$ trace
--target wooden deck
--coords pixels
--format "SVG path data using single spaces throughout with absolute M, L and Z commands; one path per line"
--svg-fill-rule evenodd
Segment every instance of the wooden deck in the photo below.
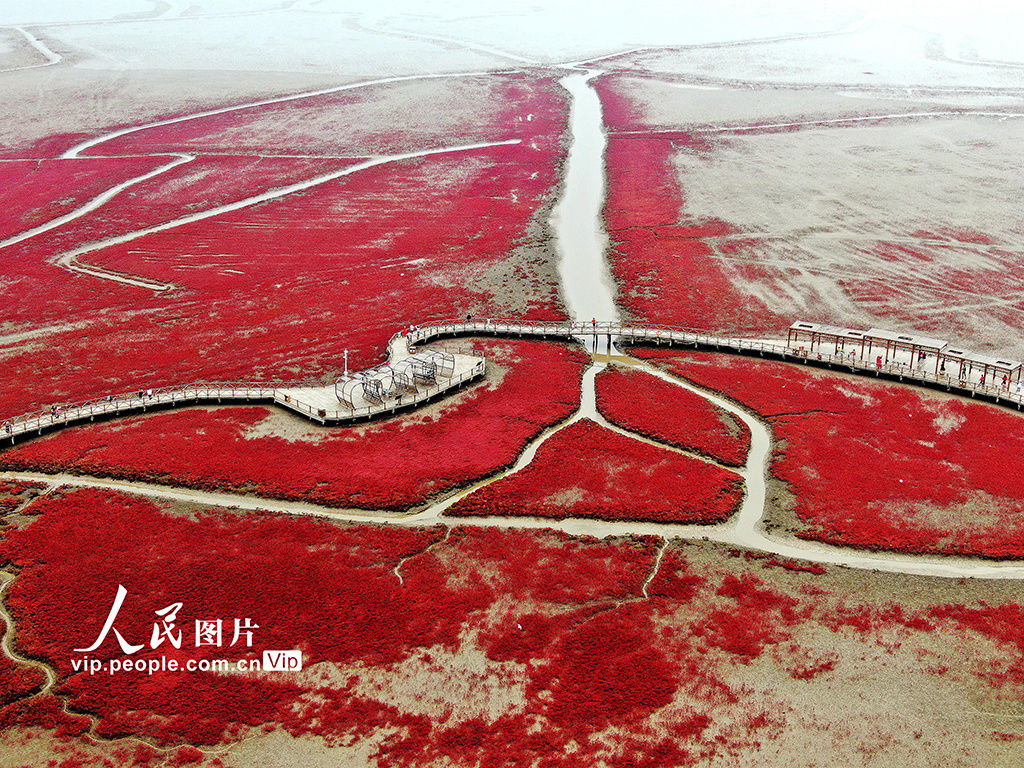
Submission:
M 575 339 L 596 345 L 602 337 L 608 342 L 628 346 L 664 346 L 699 349 L 745 355 L 753 355 L 847 371 L 853 373 L 937 388 L 965 396 L 984 399 L 1021 410 L 1024 399 L 1024 394 L 1013 385 L 1004 386 L 998 381 L 981 384 L 977 375 L 964 379 L 945 373 L 937 373 L 924 366 L 917 365 L 909 353 L 893 356 L 879 367 L 875 361 L 848 351 L 831 354 L 820 350 L 808 352 L 795 345 L 790 346 L 783 340 L 772 341 L 711 334 L 705 331 L 665 326 L 607 322 L 539 322 L 529 323 L 501 320 L 481 320 L 477 321 L 448 321 L 421 326 L 410 334 L 411 342 L 422 343 L 445 337 L 480 336 Z
M 913 360 L 892 359 L 881 367 L 852 353 L 829 354 L 819 351 L 810 353 L 780 342 L 715 335 L 692 329 L 610 322 L 525 322 L 506 320 L 452 321 L 433 322 L 392 337 L 388 346 L 388 363 L 394 363 L 410 353 L 410 346 L 445 338 L 493 336 L 497 337 L 578 340 L 585 344 L 604 338 L 608 344 L 683 347 L 773 358 L 926 386 L 1021 409 L 1024 397 L 1020 391 L 991 382 L 986 385 L 915 367 Z M 156 388 L 115 395 L 7 418 L 0 425 L 0 438 L 12 443 L 71 425 L 161 409 L 203 404 L 232 403 L 276 405 L 324 426 L 378 418 L 421 406 L 485 375 L 486 362 L 481 356 L 457 355 L 458 363 L 451 378 L 439 379 L 435 385 L 380 402 L 349 408 L 337 400 L 334 382 L 214 382 Z
M 86 422 L 96 421 L 174 407 L 224 403 L 276 405 L 322 425 L 333 425 L 368 420 L 421 406 L 486 375 L 486 359 L 474 355 L 455 354 L 456 365 L 452 377 L 438 379 L 434 385 L 417 387 L 415 392 L 406 392 L 378 403 L 365 402 L 351 408 L 338 401 L 334 382 L 304 381 L 282 382 L 212 382 L 138 390 L 35 412 L 3 420 L 0 430 L 0 439 L 13 443 L 51 431 Z M 409 354 L 406 345 L 392 343 L 389 347 L 389 362 L 397 362 L 396 357 Z

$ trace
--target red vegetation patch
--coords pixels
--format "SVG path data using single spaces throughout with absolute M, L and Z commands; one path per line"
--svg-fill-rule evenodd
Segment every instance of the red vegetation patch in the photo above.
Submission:
M 38 407 L 147 386 L 198 380 L 242 380 L 329 376 L 341 371 L 344 348 L 355 370 L 380 361 L 385 341 L 399 328 L 447 312 L 556 319 L 563 315 L 540 222 L 556 184 L 566 106 L 562 91 L 552 79 L 523 77 L 494 97 L 501 100 L 484 111 L 495 120 L 479 126 L 480 137 L 496 140 L 519 139 L 517 144 L 409 159 L 371 167 L 276 201 L 176 227 L 85 255 L 83 259 L 123 272 L 171 282 L 180 289 L 155 295 L 140 288 L 68 273 L 48 261 L 71 243 L 116 230 L 137 215 L 145 222 L 178 217 L 274 185 L 273 174 L 250 158 L 194 161 L 201 178 L 189 176 L 189 164 L 139 190 L 144 199 L 158 201 L 159 215 L 142 213 L 130 194 L 119 196 L 64 233 L 53 232 L 4 249 L 6 281 L 0 287 L 0 300 L 13 330 L 42 332 L 36 342 L 3 352 L 6 385 L 0 392 L 0 414 L 14 415 Z M 295 163 L 274 160 L 285 182 L 296 180 Z M 211 176 L 217 163 L 237 164 L 237 170 Z M 319 160 L 302 161 L 302 175 L 315 171 Z M 329 160 L 332 168 L 348 162 Z
M 663 522 L 718 522 L 730 517 L 742 498 L 741 480 L 732 473 L 710 464 L 622 436 L 585 419 L 565 428 L 541 445 L 533 461 L 520 471 L 487 485 L 461 500 L 447 510 L 446 514 L 461 516 L 492 515 L 518 515 L 557 518 L 586 517 L 615 520 L 649 520 Z
M 760 561 L 763 567 L 767 569 L 778 567 L 786 570 L 810 573 L 817 575 L 824 574 L 827 570 L 823 564 L 814 562 L 798 561 L 777 557 L 768 553 L 748 550 L 743 552 L 743 556 L 748 561 Z
M 602 415 L 618 426 L 644 435 L 652 439 L 705 455 L 729 465 L 740 466 L 745 463 L 750 443 L 749 427 L 695 393 L 634 369 L 613 367 L 601 372 L 596 379 L 597 404 Z
M 195 514 L 192 518 L 165 514 L 149 502 L 94 489 L 39 500 L 40 516 L 0 544 L 0 556 L 20 570 L 7 601 L 20 623 L 19 650 L 47 659 L 59 673 L 58 689 L 73 711 L 89 710 L 98 717 L 95 734 L 110 737 L 134 734 L 165 744 L 209 744 L 240 739 L 252 728 L 284 727 L 292 735 L 317 734 L 333 744 L 380 736 L 375 757 L 380 765 L 419 766 L 459 762 L 498 765 L 509 756 L 567 768 L 596 764 L 674 766 L 694 749 L 716 751 L 750 732 L 708 735 L 711 707 L 728 704 L 727 690 L 680 639 L 665 633 L 647 601 L 632 600 L 655 558 L 655 540 L 618 543 L 488 529 L 456 529 L 446 541 L 439 530 L 336 525 L 305 518 Z M 523 700 L 495 717 L 435 718 L 356 692 L 363 670 L 387 671 L 414 658 L 458 652 L 466 644 L 482 648 L 522 691 Z M 145 644 L 134 658 L 257 658 L 267 648 L 301 648 L 307 672 L 291 676 L 194 673 L 91 675 L 73 670 L 73 649 L 92 642 L 105 618 L 118 583 L 129 591 L 114 625 L 128 641 Z M 252 647 L 195 647 L 191 636 L 193 619 L 251 617 L 258 625 Z M 63 714 L 52 696 L 34 705 L 20 699 L 0 711 L 3 724 L 38 725 L 77 734 L 89 727 L 87 718 Z M 148 647 L 155 610 L 180 600 L 177 626 L 185 631 L 180 652 L 166 642 L 153 651 Z M 671 749 L 664 738 L 648 738 L 653 717 L 677 736 Z M 674 702 L 677 690 L 702 690 L 698 709 Z M 92 657 L 124 659 L 112 635 Z M 340 680 L 315 673 L 317 663 L 340 671 Z M 175 760 L 192 760 L 196 753 L 188 745 L 175 751 Z M 617 729 L 614 741 L 597 737 L 610 725 Z M 676 552 L 675 566 L 688 568 Z
M 19 649 L 49 659 L 57 668 L 72 707 L 95 712 L 100 718 L 98 732 L 109 737 L 136 732 L 166 742 L 217 743 L 233 723 L 255 726 L 285 716 L 299 689 L 287 679 L 263 679 L 218 674 L 90 675 L 72 670 L 73 648 L 91 645 L 104 621 L 119 583 L 129 591 L 115 626 L 132 643 L 145 643 L 157 618 L 153 612 L 179 600 L 184 604 L 177 624 L 184 634 L 181 652 L 166 643 L 152 651 L 148 645 L 134 657 L 218 658 L 254 656 L 264 649 L 301 647 L 307 663 L 361 659 L 375 665 L 403 659 L 415 643 L 446 645 L 454 644 L 463 617 L 488 597 L 469 588 L 447 588 L 434 558 L 420 556 L 404 566 L 419 586 L 416 598 L 391 571 L 401 559 L 414 555 L 441 538 L 437 530 L 342 528 L 310 520 L 264 517 L 201 517 L 199 522 L 161 514 L 151 503 L 85 489 L 62 498 L 48 497 L 38 503 L 44 513 L 26 529 L 8 532 L 0 554 L 23 570 L 8 594 L 8 606 L 20 621 Z M 193 646 L 194 619 L 223 618 L 231 635 L 232 619 L 246 617 L 259 625 L 252 648 L 234 647 Z M 121 658 L 113 635 L 93 656 Z M 444 617 L 421 601 L 447 603 Z
M 67 430 L 0 453 L 0 466 L 86 473 L 191 486 L 206 489 L 248 490 L 263 496 L 367 508 L 405 509 L 426 500 L 430 496 L 468 483 L 512 463 L 526 444 L 542 429 L 567 417 L 577 406 L 585 355 L 574 347 L 538 342 L 495 343 L 490 380 L 434 407 L 441 411 L 428 417 L 416 414 L 357 427 L 318 428 L 271 408 L 249 406 L 164 413 Z M 506 368 L 502 374 L 494 372 L 497 364 Z
M 685 191 L 680 189 L 671 160 L 675 150 L 670 140 L 661 138 L 619 138 L 610 136 L 606 158 L 609 181 L 605 215 L 613 245 L 610 255 L 614 275 L 619 286 L 619 302 L 633 317 L 645 321 L 733 333 L 783 328 L 789 323 L 762 303 L 733 286 L 733 272 L 718 259 L 704 239 L 729 233 L 727 224 L 713 220 L 684 219 L 680 210 Z
M 882 643 L 908 667 L 908 685 L 934 674 L 921 660 L 949 661 L 961 648 L 942 650 L 941 637 L 930 637 L 925 656 L 914 634 L 958 627 L 994 638 L 996 663 L 980 657 L 977 674 L 997 691 L 1011 682 L 1024 654 L 1019 606 L 935 606 L 910 614 L 895 606 L 855 605 L 847 609 L 833 592 L 804 590 L 817 576 L 775 570 L 773 583 L 747 572 L 757 563 L 702 550 L 695 562 L 686 556 L 696 545 L 670 544 L 658 561 L 659 540 L 594 541 L 544 532 L 504 531 L 492 528 L 420 529 L 336 525 L 314 519 L 190 511 L 188 516 L 171 515 L 147 501 L 93 489 L 38 499 L 39 516 L 0 545 L 0 558 L 19 572 L 7 599 L 19 625 L 18 651 L 45 659 L 58 671 L 57 696 L 16 698 L 0 708 L 0 727 L 44 730 L 72 738 L 63 754 L 76 756 L 74 734 L 137 735 L 171 748 L 169 753 L 127 741 L 111 757 L 123 765 L 199 760 L 197 745 L 230 743 L 279 728 L 295 737 L 318 735 L 328 745 L 365 745 L 376 765 L 415 768 L 434 765 L 653 766 L 664 768 L 754 755 L 785 726 L 805 727 L 797 702 L 769 689 L 771 674 L 805 681 L 808 696 L 832 697 L 830 672 L 863 658 L 864 644 Z M 87 674 L 73 670 L 71 649 L 93 641 L 119 582 L 129 593 L 114 625 L 130 641 L 145 645 L 133 658 L 257 658 L 268 648 L 301 648 L 306 666 L 302 674 Z M 194 647 L 193 619 L 247 617 L 258 623 L 252 647 Z M 453 659 L 472 670 L 463 690 L 500 685 L 501 697 L 484 697 L 481 710 L 441 696 L 437 711 L 419 706 L 462 673 Z M 184 632 L 181 650 L 148 647 L 155 609 L 181 601 L 177 624 Z M 111 636 L 93 658 L 125 658 Z M 658 567 L 643 599 L 641 588 L 657 561 Z M 96 729 L 77 711 L 96 715 Z M 845 637 L 834 649 L 828 632 Z
M 636 108 L 617 86 L 615 78 L 604 77 L 595 82 L 603 104 L 606 124 L 614 131 L 639 130 L 637 135 L 621 136 L 610 133 L 606 157 L 608 180 L 605 216 L 612 243 L 610 256 L 620 305 L 638 320 L 737 333 L 749 329 L 782 328 L 789 324 L 767 306 L 732 286 L 734 267 L 726 267 L 704 239 L 731 233 L 729 225 L 719 220 L 686 218 L 683 211 L 686 192 L 681 187 L 672 159 L 677 152 L 704 152 L 710 148 L 704 140 L 685 133 L 642 135 L 647 127 L 636 122 Z
M 984 404 L 939 396 L 918 389 L 827 374 L 792 365 L 720 355 L 637 350 L 638 355 L 667 365 L 680 375 L 728 395 L 768 417 L 779 441 L 771 470 L 795 495 L 795 511 L 802 525 L 798 532 L 801 537 L 865 549 L 975 555 L 997 558 L 1024 557 L 1024 474 L 1020 470 L 1024 447 L 1024 423 L 1016 413 Z
M 38 691 L 42 688 L 46 680 L 44 673 L 40 669 L 16 663 L 4 654 L 0 654 L 0 709 L 15 701 Z M 5 636 L 9 630 L 5 621 L 0 617 L 0 635 Z
M 137 131 L 100 144 L 92 151 L 105 154 L 166 152 L 340 155 L 374 155 L 393 154 L 434 147 L 520 137 L 529 138 L 538 133 L 559 134 L 558 118 L 536 101 L 538 78 L 522 73 L 495 73 L 480 76 L 417 78 L 404 82 L 382 83 L 224 112 Z
M 597 542 L 552 531 L 540 538 L 498 528 L 455 528 L 451 538 L 481 573 L 494 573 L 493 587 L 525 604 L 537 602 L 560 605 L 596 602 L 602 598 L 623 599 L 640 594 L 642 584 L 654 561 L 657 540 L 652 536 L 632 540 L 628 545 L 606 541 Z
M 703 637 L 708 646 L 715 647 L 748 661 L 759 656 L 767 644 L 780 642 L 790 636 L 782 627 L 797 623 L 798 617 L 793 609 L 798 601 L 794 598 L 780 594 L 764 586 L 760 579 L 747 574 L 737 578 L 731 574 L 727 574 L 716 594 L 730 598 L 736 604 L 712 610 L 707 617 L 694 623 L 693 630 L 696 635 Z
M 40 483 L 5 480 L 0 480 L 0 515 L 8 513 L 22 506 L 46 486 Z
M 41 159 L 0 161 L 0 240 L 27 230 L 68 213 L 111 187 L 154 169 L 167 161 L 162 158 L 147 157 L 131 158 L 118 157 L 97 159 Z
M 936 606 L 928 613 L 931 618 L 953 623 L 989 638 L 995 642 L 1007 655 L 982 669 L 981 675 L 997 688 L 1002 688 L 1008 684 L 1024 687 L 1024 606 L 1013 604 L 991 606 L 983 604 L 979 607 L 959 605 Z
M 41 728 L 53 732 L 58 739 L 82 735 L 88 731 L 90 719 L 84 714 L 69 714 L 62 706 L 62 702 L 57 696 L 50 694 L 42 696 L 33 696 L 17 699 L 0 709 L 0 731 L 4 731 L 13 726 L 19 726 L 27 728 Z
M 551 649 L 545 665 L 533 676 L 531 686 L 551 692 L 546 714 L 553 724 L 563 728 L 583 721 L 596 731 L 625 719 L 639 719 L 670 702 L 679 682 L 674 666 L 652 642 L 654 628 L 641 608 L 603 613 L 564 634 Z
M 145 181 L 134 185 L 127 191 L 109 201 L 98 211 L 70 222 L 40 237 L 35 247 L 45 244 L 55 255 L 81 245 L 141 230 L 242 200 L 340 171 L 357 163 L 358 159 L 332 158 L 279 158 L 232 154 L 199 156 Z M 218 253 L 219 267 L 229 272 L 237 266 L 223 259 L 230 253 Z M 195 251 L 193 258 L 209 254 L 207 247 L 185 249 L 184 253 Z M 90 261 L 91 255 L 86 253 L 81 260 Z M 168 164 L 177 158 L 162 158 Z M 132 271 L 135 265 L 128 265 L 127 271 Z M 240 264 L 246 267 L 247 259 Z

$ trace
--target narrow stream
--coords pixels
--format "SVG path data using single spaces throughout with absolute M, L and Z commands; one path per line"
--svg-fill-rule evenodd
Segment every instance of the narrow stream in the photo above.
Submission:
M 571 99 L 569 122 L 572 139 L 568 152 L 562 198 L 555 208 L 550 221 L 560 255 L 559 274 L 565 305 L 571 318 L 578 321 L 619 319 L 614 299 L 614 285 L 605 256 L 609 240 L 603 224 L 603 208 L 605 197 L 605 150 L 607 142 L 604 132 L 601 104 L 596 92 L 589 83 L 600 71 L 580 71 L 560 79 L 560 84 L 569 92 Z

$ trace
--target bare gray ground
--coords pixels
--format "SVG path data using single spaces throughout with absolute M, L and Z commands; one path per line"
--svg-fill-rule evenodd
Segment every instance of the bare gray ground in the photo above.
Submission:
M 708 143 L 708 150 L 677 143 L 674 161 L 680 190 L 680 221 L 725 221 L 731 233 L 704 240 L 711 248 L 707 270 L 721 270 L 740 292 L 784 317 L 826 321 L 854 327 L 896 327 L 930 333 L 1002 355 L 1024 357 L 1021 329 L 1024 225 L 1018 211 L 1024 185 L 1018 173 L 1024 136 L 1024 93 L 1019 69 L 1009 63 L 952 56 L 943 36 L 911 26 L 885 25 L 876 19 L 831 36 L 644 52 L 616 59 L 612 85 L 633 104 L 636 132 L 685 131 Z M 994 38 L 978 38 L 976 50 L 1003 50 Z

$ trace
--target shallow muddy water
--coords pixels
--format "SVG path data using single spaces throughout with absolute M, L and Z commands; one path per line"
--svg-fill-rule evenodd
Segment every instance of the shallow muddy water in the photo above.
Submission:
M 550 219 L 560 256 L 559 271 L 564 300 L 569 314 L 574 320 L 618 320 L 618 314 L 614 299 L 614 287 L 605 257 L 608 244 L 602 214 L 605 196 L 605 152 L 606 144 L 600 100 L 588 81 L 600 73 L 596 71 L 570 73 L 559 82 L 569 92 L 571 99 L 569 124 L 571 136 L 566 162 L 566 171 L 561 198 Z

